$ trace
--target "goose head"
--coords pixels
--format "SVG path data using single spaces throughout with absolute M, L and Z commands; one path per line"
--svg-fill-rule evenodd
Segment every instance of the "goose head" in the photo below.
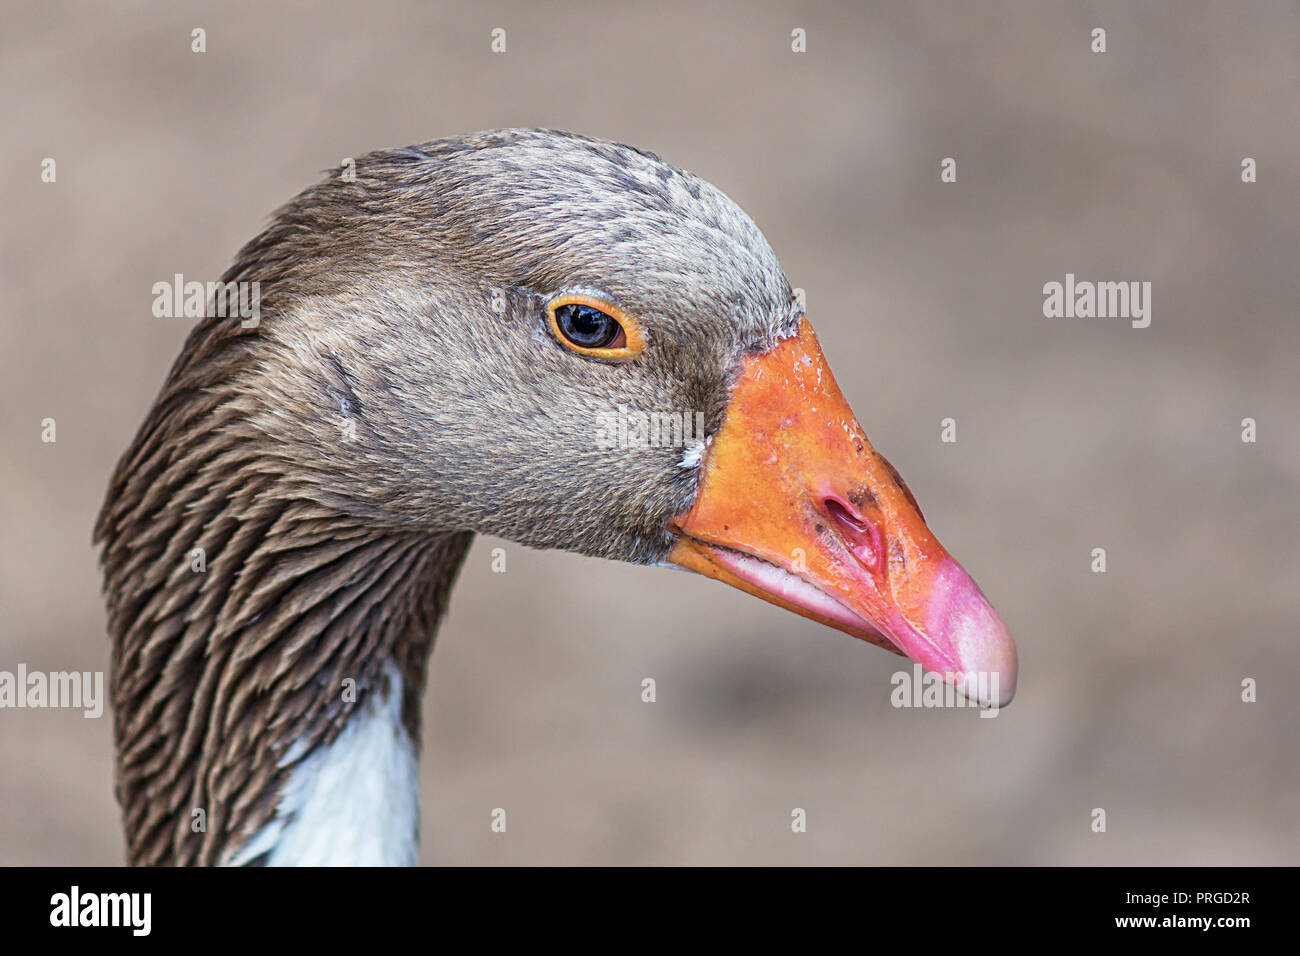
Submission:
M 898 472 L 874 449 L 845 399 L 773 251 L 752 221 L 723 192 L 651 154 L 613 143 L 553 131 L 509 130 L 372 153 L 299 195 L 243 250 L 223 281 L 259 283 L 258 321 L 212 315 L 195 328 L 139 435 L 120 463 L 100 519 L 114 655 L 120 787 L 133 859 L 157 860 L 145 847 L 164 846 L 179 859 L 217 860 L 218 849 L 182 853 L 191 802 L 225 802 L 225 831 L 238 841 L 272 817 L 290 769 L 344 732 L 347 708 L 310 702 L 351 673 L 378 693 L 386 661 L 404 675 L 402 718 L 414 737 L 425 651 L 470 534 L 482 532 L 534 547 L 696 571 L 913 660 L 984 704 L 1007 704 L 1015 690 L 1017 653 L 1004 625 L 974 582 L 936 540 Z M 200 575 L 185 560 L 199 548 L 209 563 Z

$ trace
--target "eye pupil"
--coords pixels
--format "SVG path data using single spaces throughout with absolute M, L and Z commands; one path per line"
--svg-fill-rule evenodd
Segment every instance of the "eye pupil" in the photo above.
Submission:
M 562 334 L 572 343 L 583 348 L 600 348 L 608 346 L 619 333 L 621 326 L 612 316 L 585 304 L 571 303 L 557 307 L 555 311 L 556 322 Z

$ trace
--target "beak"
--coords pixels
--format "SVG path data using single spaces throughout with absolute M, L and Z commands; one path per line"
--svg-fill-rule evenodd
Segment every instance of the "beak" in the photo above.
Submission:
M 1018 652 L 1005 626 L 970 576 L 951 558 L 929 530 L 912 495 L 892 465 L 872 448 L 830 372 L 810 324 L 803 318 L 797 333 L 766 353 L 745 357 L 719 432 L 715 434 L 703 462 L 700 489 L 691 509 L 673 520 L 678 537 L 668 560 L 907 657 L 983 706 L 1005 706 L 1015 693 Z

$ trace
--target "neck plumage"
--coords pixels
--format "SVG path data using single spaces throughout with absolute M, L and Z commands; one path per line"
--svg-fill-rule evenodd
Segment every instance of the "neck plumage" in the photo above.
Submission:
M 287 488 L 284 478 L 239 469 L 238 444 L 207 456 L 201 446 L 181 456 L 125 457 L 100 523 L 113 645 L 111 684 L 118 752 L 117 784 L 131 864 L 347 864 L 414 863 L 417 835 L 415 764 L 425 663 L 454 578 L 472 539 L 470 533 L 378 535 Z
M 236 865 L 414 865 L 418 843 L 417 760 L 421 699 L 429 651 L 453 581 L 469 545 L 470 534 L 452 534 L 424 540 L 368 542 L 340 561 L 332 552 L 305 561 L 302 575 L 286 569 L 285 575 L 303 583 L 317 576 L 319 594 L 308 594 L 312 610 L 277 616 L 291 623 L 254 653 L 278 662 L 277 672 L 293 676 L 261 698 L 260 709 L 247 717 L 265 736 L 236 757 L 249 765 L 237 772 L 259 779 L 275 780 L 262 791 L 263 801 L 240 801 L 250 808 L 245 818 L 228 821 L 230 836 L 217 859 Z M 313 617 L 332 620 L 318 629 L 299 625 Z M 253 764 L 265 760 L 268 773 L 256 774 Z M 278 724 L 295 728 L 284 732 L 272 729 Z M 266 805 L 275 805 L 267 820 Z
M 221 281 L 261 280 L 261 325 L 211 315 L 196 326 L 129 450 L 118 463 L 97 526 L 112 642 L 111 689 L 117 749 L 117 789 L 131 864 L 414 863 L 417 832 L 415 766 L 426 659 L 471 534 L 431 523 L 393 520 L 375 501 L 373 459 L 339 424 L 370 435 L 350 372 L 326 343 L 342 335 L 329 313 L 295 323 L 282 309 L 299 305 L 299 287 L 320 291 L 330 269 L 288 282 L 311 249 L 285 249 L 282 233 L 314 242 L 318 232 L 276 224 L 246 248 Z M 313 348 L 293 338 L 311 327 Z M 349 334 L 366 335 L 355 316 Z

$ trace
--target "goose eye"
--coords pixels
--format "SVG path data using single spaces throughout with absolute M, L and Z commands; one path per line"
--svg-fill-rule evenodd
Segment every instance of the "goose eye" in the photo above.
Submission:
M 608 359 L 625 359 L 637 354 L 645 345 L 638 323 L 617 307 L 594 297 L 582 295 L 566 295 L 553 300 L 547 307 L 553 333 L 562 344 L 574 351 L 590 357 Z
M 573 344 L 583 348 L 596 349 L 609 347 L 622 332 L 622 328 L 613 317 L 590 306 L 578 304 L 566 304 L 556 309 L 556 320 L 562 336 Z

